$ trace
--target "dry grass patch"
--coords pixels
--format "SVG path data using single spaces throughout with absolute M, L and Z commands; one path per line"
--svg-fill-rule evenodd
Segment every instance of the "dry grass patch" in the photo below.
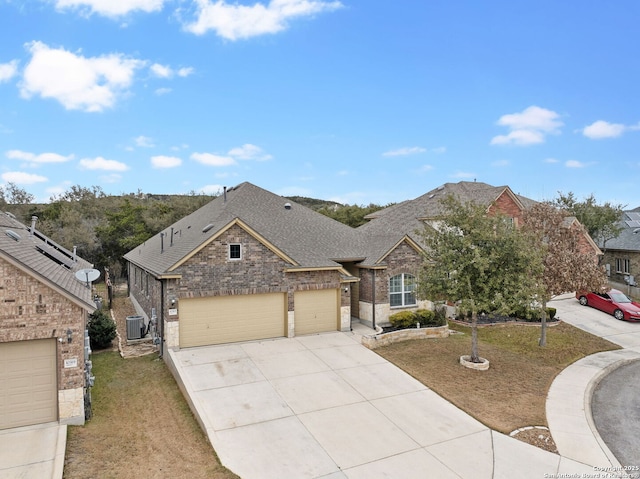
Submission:
M 94 373 L 96 377 L 96 384 L 92 391 L 93 401 L 93 418 L 82 427 L 69 427 L 64 472 L 64 479 L 88 478 L 206 478 L 225 479 L 238 477 L 220 465 L 215 453 L 190 411 L 180 391 L 165 364 L 154 355 L 123 360 L 117 352 L 110 351 L 93 355 Z
M 69 427 L 64 472 L 64 479 L 113 478 L 141 479 L 156 478 L 201 478 L 226 479 L 238 477 L 220 464 L 215 452 L 191 412 L 173 377 L 157 353 L 124 360 L 117 351 L 117 340 L 110 351 L 95 352 L 92 356 L 95 386 L 92 390 L 93 418 L 81 427 Z M 123 289 L 114 297 L 113 310 L 120 333 L 126 340 L 125 317 L 135 312 Z M 107 291 L 99 291 L 105 299 Z
M 617 345 L 564 323 L 548 328 L 547 347 L 538 347 L 539 326 L 501 325 L 479 328 L 479 354 L 491 362 L 489 371 L 473 371 L 459 364 L 459 356 L 471 354 L 470 327 L 452 324 L 451 328 L 464 334 L 454 334 L 447 338 L 404 342 L 376 349 L 376 352 L 401 368 L 430 388 L 492 429 L 506 433 L 521 427 L 535 425 L 547 425 L 545 413 L 545 403 L 548 390 L 553 380 L 559 372 L 578 359 L 597 352 L 618 349 Z

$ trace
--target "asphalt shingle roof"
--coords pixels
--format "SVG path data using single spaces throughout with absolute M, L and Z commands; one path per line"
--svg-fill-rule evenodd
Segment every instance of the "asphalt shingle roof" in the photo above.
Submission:
M 180 220 L 126 254 L 125 259 L 157 275 L 168 274 L 177 263 L 212 238 L 237 218 L 295 262 L 292 266 L 307 268 L 340 266 L 335 260 L 362 258 L 362 247 L 356 230 L 290 200 L 246 182 L 227 190 L 226 195 L 219 196 L 206 205 Z
M 600 242 L 598 246 L 603 249 L 612 249 L 626 251 L 631 251 L 640 252 L 640 213 L 637 209 L 635 210 L 623 212 L 622 217 L 618 225 L 622 230 L 618 237 L 607 240 L 605 245 Z
M 85 283 L 76 279 L 75 273 L 82 269 L 92 268 L 91 264 L 76 255 L 74 260 L 73 253 L 60 246 L 36 230 L 32 234 L 29 227 L 27 227 L 8 214 L 0 213 L 0 256 L 11 262 L 53 288 L 68 294 L 79 303 L 91 311 L 95 310 L 95 305 L 92 300 L 91 289 L 86 287 Z
M 367 238 L 366 247 L 366 260 L 361 264 L 366 265 L 372 265 L 380 261 L 384 254 L 405 236 L 409 237 L 418 244 L 422 245 L 420 235 L 416 233 L 424 228 L 423 220 L 436 218 L 444 212 L 441 200 L 448 195 L 453 195 L 463 202 L 473 201 L 478 204 L 488 206 L 500 196 L 509 187 L 505 186 L 496 187 L 480 182 L 447 183 L 436 188 L 415 199 L 405 201 L 376 212 L 367 217 L 372 220 L 357 229 Z M 515 196 L 525 209 L 533 205 L 535 201 L 516 194 Z

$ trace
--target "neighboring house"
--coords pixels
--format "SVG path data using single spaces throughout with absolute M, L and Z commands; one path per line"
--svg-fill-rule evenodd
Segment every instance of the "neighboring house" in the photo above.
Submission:
M 450 193 L 462 200 L 486 204 L 489 213 L 498 211 L 511 217 L 516 227 L 522 220 L 523 212 L 536 202 L 513 193 L 508 186 L 497 187 L 475 182 L 447 183 L 417 198 L 394 205 L 368 216 L 369 223 L 354 229 L 249 183 L 242 183 L 127 253 L 130 295 L 140 313 L 152 323 L 163 348 L 186 347 L 350 329 L 351 317 L 371 325 L 387 324 L 390 315 L 397 311 L 431 307 L 430 301 L 416 297 L 416 283 L 423 260 L 423 244 L 419 233 L 427 224 L 434 224 L 442 213 L 441 199 Z
M 90 264 L 50 240 L 35 229 L 36 216 L 27 228 L 8 213 L 0 213 L 0 429 L 57 421 L 67 424 L 83 424 L 85 420 L 85 400 L 87 392 L 85 334 L 87 316 L 96 309 L 90 289 L 74 275 L 78 270 L 91 268 Z
M 166 229 L 125 255 L 127 261 L 130 293 L 141 314 L 151 321 L 163 343 L 161 347 L 185 347 L 350 329 L 350 286 L 357 280 L 348 271 L 348 266 L 362 259 L 358 236 L 352 228 L 249 183 L 242 183 Z
M 622 284 L 627 284 L 634 287 L 640 280 L 640 207 L 634 210 L 623 212 L 622 217 L 618 225 L 621 229 L 620 234 L 615 238 L 609 239 L 599 245 L 604 254 L 602 261 L 606 268 L 610 280 Z

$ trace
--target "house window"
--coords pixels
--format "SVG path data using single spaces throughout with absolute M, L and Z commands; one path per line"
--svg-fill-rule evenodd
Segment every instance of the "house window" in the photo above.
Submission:
M 229 244 L 229 260 L 238 260 L 242 259 L 242 252 L 241 245 L 239 244 Z
M 616 272 L 618 273 L 629 274 L 630 272 L 630 260 L 628 259 L 616 258 Z
M 389 283 L 390 306 L 393 307 L 412 306 L 417 304 L 415 295 L 416 283 L 415 277 L 412 275 L 403 273 L 390 278 Z

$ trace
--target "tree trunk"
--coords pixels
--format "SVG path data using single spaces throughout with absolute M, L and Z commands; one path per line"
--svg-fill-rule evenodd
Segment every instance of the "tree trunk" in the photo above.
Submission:
M 539 341 L 539 346 L 544 347 L 546 346 L 547 320 L 547 302 L 544 298 L 542 303 L 541 322 L 541 333 Z
M 478 363 L 481 362 L 478 352 L 478 345 L 477 316 L 477 312 L 474 307 L 472 310 L 471 339 L 472 337 L 472 348 L 470 360 L 474 363 Z

